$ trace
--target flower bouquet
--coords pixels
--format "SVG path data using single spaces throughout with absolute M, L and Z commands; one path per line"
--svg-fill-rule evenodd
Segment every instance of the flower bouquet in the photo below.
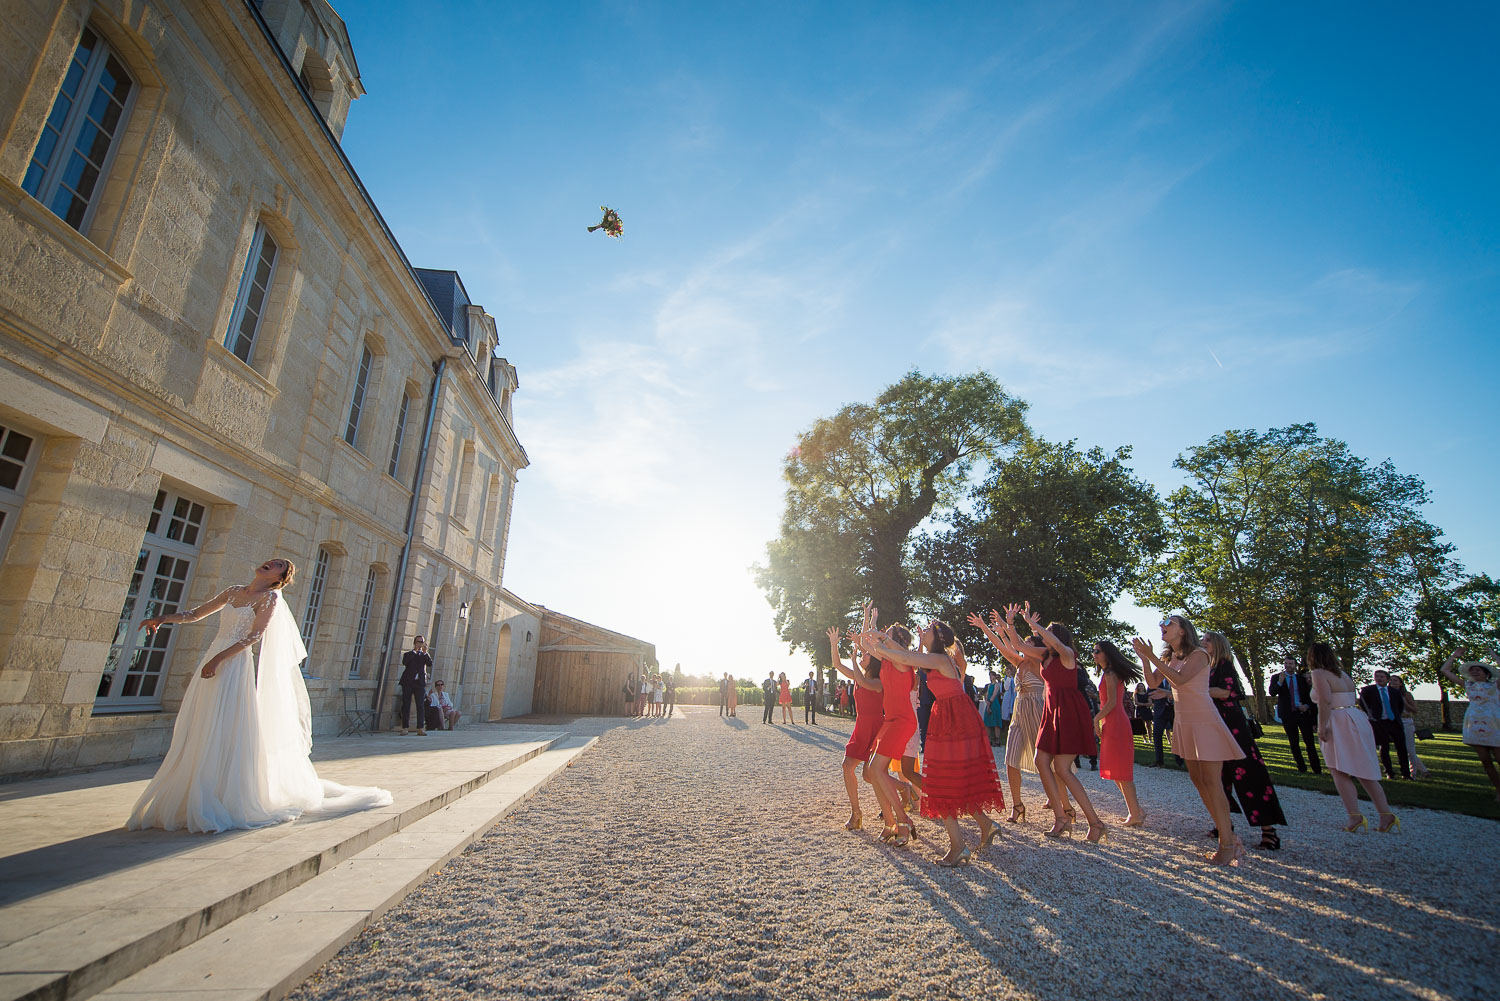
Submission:
M 620 217 L 616 211 L 606 206 L 600 206 L 604 214 L 600 224 L 588 227 L 588 232 L 592 233 L 597 230 L 603 229 L 607 236 L 618 239 L 623 233 L 623 225 Z

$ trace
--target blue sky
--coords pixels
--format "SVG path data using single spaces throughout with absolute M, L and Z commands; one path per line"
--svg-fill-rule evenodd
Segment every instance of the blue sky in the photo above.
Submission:
M 745 572 L 776 531 L 781 502 L 780 462 L 798 431 L 847 402 L 870 398 L 911 367 L 951 374 L 984 366 L 1031 404 L 1031 424 L 1045 437 L 1134 448 L 1136 469 L 1166 492 L 1179 483 L 1174 456 L 1223 429 L 1312 421 L 1362 454 L 1424 477 L 1434 496 L 1429 512 L 1470 568 L 1500 574 L 1494 519 L 1500 273 L 1495 5 L 1366 4 L 577 4 L 342 2 L 368 94 L 352 108 L 343 144 L 414 264 L 459 270 L 472 297 L 498 318 L 502 351 L 520 371 L 516 427 L 533 460 L 518 486 L 505 583 L 523 597 L 655 642 L 664 664 L 760 677 L 768 668 L 806 671 L 774 635 L 769 608 Z M 624 217 L 622 241 L 584 233 L 604 203 Z

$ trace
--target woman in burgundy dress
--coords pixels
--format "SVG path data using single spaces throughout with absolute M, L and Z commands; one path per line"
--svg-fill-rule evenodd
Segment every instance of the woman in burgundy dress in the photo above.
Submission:
M 927 671 L 927 683 L 934 696 L 924 750 L 924 767 L 921 815 L 942 821 L 950 840 L 949 852 L 937 863 L 951 868 L 968 862 L 971 854 L 956 818 L 962 813 L 973 817 L 980 827 L 980 848 L 988 847 L 1000 827 L 984 811 L 989 808 L 1004 809 L 1004 799 L 987 733 L 973 701 L 967 695 L 958 661 L 960 655 L 955 634 L 947 624 L 935 619 L 919 634 L 924 653 L 897 648 L 877 633 L 862 633 L 861 644 L 870 654 Z
M 1094 720 L 1100 743 L 1099 774 L 1102 779 L 1116 782 L 1126 802 L 1128 811 L 1125 827 L 1141 827 L 1145 816 L 1139 804 L 1133 779 L 1134 741 L 1130 718 L 1125 709 L 1125 694 L 1129 687 L 1142 677 L 1141 668 L 1129 659 L 1109 640 L 1101 640 L 1094 646 L 1093 659 L 1101 671 L 1100 684 L 1101 710 Z
M 1040 663 L 1045 692 L 1042 719 L 1036 742 L 1036 764 L 1055 816 L 1054 826 L 1045 834 L 1055 838 L 1071 836 L 1074 816 L 1067 800 L 1070 794 L 1083 810 L 1089 826 L 1087 840 L 1095 844 L 1104 841 L 1108 831 L 1095 811 L 1082 782 L 1073 774 L 1072 767 L 1077 756 L 1097 754 L 1092 715 L 1087 698 L 1078 686 L 1078 670 L 1071 632 L 1066 625 L 1054 622 L 1043 628 L 1039 615 L 1030 609 L 1029 602 L 1022 608 L 1008 606 L 1005 627 L 1015 649 L 1027 658 Z M 1024 645 L 1012 623 L 1019 612 L 1043 647 Z
M 1208 690 L 1224 722 L 1245 754 L 1244 759 L 1223 763 L 1221 781 L 1232 812 L 1241 812 L 1250 825 L 1261 827 L 1262 840 L 1257 847 L 1267 850 L 1280 849 L 1280 840 L 1275 827 L 1287 823 L 1266 766 L 1258 750 L 1247 719 L 1240 705 L 1243 695 L 1239 676 L 1233 664 L 1232 651 L 1226 637 L 1220 632 L 1206 632 L 1203 643 L 1212 663 Z

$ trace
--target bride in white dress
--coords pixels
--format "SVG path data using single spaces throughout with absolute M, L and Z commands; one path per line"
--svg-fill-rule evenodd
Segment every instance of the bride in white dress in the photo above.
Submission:
M 287 559 L 272 559 L 257 567 L 252 583 L 229 587 L 209 601 L 188 611 L 146 619 L 141 626 L 152 632 L 163 623 L 192 623 L 222 610 L 218 630 L 203 664 L 191 677 L 175 722 L 171 744 L 161 767 L 135 805 L 126 826 L 131 830 L 154 828 L 208 832 L 257 827 L 293 820 L 305 812 L 336 813 L 391 804 L 390 792 L 373 787 L 346 787 L 319 779 L 311 762 L 311 708 L 299 666 L 307 653 L 281 592 L 292 580 L 296 567 Z M 259 663 L 251 650 L 259 642 Z

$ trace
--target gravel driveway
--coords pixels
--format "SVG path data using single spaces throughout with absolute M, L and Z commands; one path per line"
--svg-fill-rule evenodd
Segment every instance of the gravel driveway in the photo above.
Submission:
M 762 725 L 758 706 L 733 721 L 693 706 L 673 720 L 579 720 L 569 730 L 602 733 L 601 741 L 548 787 L 355 940 L 291 996 L 298 999 L 603 998 L 783 999 L 820 998 L 1267 999 L 1494 998 L 1500 910 L 1495 901 L 1499 826 L 1478 818 L 1407 809 L 1400 835 L 1343 835 L 1338 799 L 1302 789 L 1278 790 L 1290 821 L 1281 853 L 1251 851 L 1239 869 L 1213 869 L 1200 861 L 1210 823 L 1183 771 L 1136 769 L 1147 829 L 1113 829 L 1105 845 L 1051 841 L 1042 836 L 1040 785 L 1027 777 L 1031 824 L 1010 826 L 972 866 L 948 871 L 932 864 L 947 846 L 938 824 L 919 821 L 920 838 L 904 849 L 882 847 L 871 830 L 848 834 L 839 766 L 851 723 L 827 717 L 820 727 Z M 1124 805 L 1115 787 L 1086 772 L 1084 781 L 1107 823 L 1123 822 Z M 875 817 L 874 797 L 865 791 L 866 817 Z

